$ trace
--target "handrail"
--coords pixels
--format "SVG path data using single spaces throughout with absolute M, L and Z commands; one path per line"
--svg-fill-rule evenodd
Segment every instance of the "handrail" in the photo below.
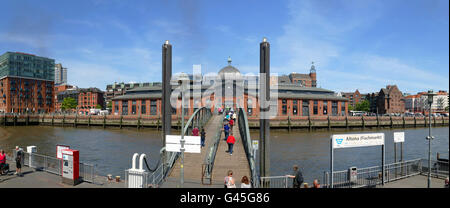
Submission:
M 212 172 L 218 147 L 220 142 L 220 138 L 222 133 L 221 128 L 221 122 L 219 122 L 217 126 L 218 132 L 217 130 L 216 135 L 213 141 L 210 145 L 209 149 L 209 153 L 205 156 L 205 160 L 203 165 L 202 166 L 202 184 L 205 184 L 203 179 L 209 179 L 209 185 L 213 184 L 212 183 Z
M 160 164 L 153 173 L 148 175 L 149 178 L 153 178 L 152 180 L 148 180 L 148 181 L 152 181 L 153 184 L 157 186 L 161 184 L 161 183 L 168 175 L 172 169 L 176 161 L 181 154 L 180 152 L 168 152 L 168 162 L 166 163 L 167 167 L 168 168 L 164 169 L 164 163 L 160 163 Z M 188 135 L 188 131 L 189 127 L 192 127 L 193 123 L 196 121 L 199 126 L 203 126 L 208 122 L 211 117 L 212 114 L 210 109 L 206 107 L 202 107 L 202 108 L 197 109 L 191 116 L 185 125 L 184 130 L 183 128 L 184 135 Z M 165 150 L 164 146 L 161 150 Z M 162 155 L 164 151 L 161 151 Z M 193 120 L 196 119 L 198 120 Z
M 247 156 L 247 160 L 248 160 L 251 173 L 251 181 L 252 185 L 254 188 L 259 187 L 259 177 L 257 173 L 255 160 L 256 160 L 253 149 L 252 144 L 249 128 L 248 121 L 246 113 L 243 108 L 237 106 L 239 110 L 239 112 L 238 116 L 239 122 L 238 124 L 241 138 L 243 142 L 245 151 Z

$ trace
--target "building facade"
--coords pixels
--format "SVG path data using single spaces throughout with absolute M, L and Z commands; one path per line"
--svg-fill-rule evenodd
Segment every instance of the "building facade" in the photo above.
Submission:
M 356 107 L 356 103 L 357 104 L 364 100 L 364 99 L 358 90 L 357 88 L 355 92 L 343 92 L 341 93 L 342 97 L 348 98 L 349 100 L 349 105 L 350 105 L 354 108 Z
M 258 90 L 255 84 L 245 82 L 243 89 L 239 89 L 241 85 L 236 85 L 236 82 L 240 82 L 239 78 L 225 80 L 224 77 L 240 77 L 240 71 L 232 66 L 229 60 L 229 65 L 221 69 L 218 74 L 218 80 L 201 78 L 202 82 L 199 91 L 195 91 L 191 88 L 188 102 L 192 107 L 186 109 L 186 115 L 192 115 L 200 106 L 205 106 L 213 110 L 218 107 L 230 107 L 235 108 L 241 105 L 247 111 L 249 118 L 254 118 L 259 116 L 259 107 Z M 335 95 L 333 91 L 315 87 L 308 87 L 302 86 L 297 83 L 284 83 L 277 85 L 276 89 L 278 94 L 277 107 L 277 118 L 311 116 L 343 116 L 347 115 L 348 107 L 348 99 L 341 97 Z M 156 86 L 144 87 L 128 90 L 125 95 L 117 96 L 112 99 L 112 115 L 148 115 L 157 117 L 161 116 L 161 96 L 162 92 L 161 85 Z M 181 96 L 178 97 L 176 108 L 172 108 L 172 116 L 181 116 Z M 230 94 L 223 91 L 229 87 L 233 87 Z M 173 84 L 172 91 L 176 90 L 178 86 Z M 238 90 L 242 92 L 242 96 L 239 96 Z M 190 83 L 194 83 L 191 78 Z M 186 76 L 190 78 L 193 76 Z
M 82 88 L 78 90 L 78 100 L 77 111 L 82 114 L 89 114 L 90 110 L 90 109 L 94 109 L 100 106 L 102 110 L 103 108 L 104 110 L 105 106 L 104 92 L 97 88 Z
M 403 113 L 405 112 L 405 101 L 403 95 L 403 94 L 398 88 L 396 85 L 389 85 L 385 88 L 382 88 L 378 94 L 377 99 L 376 97 L 377 108 L 377 112 L 375 113 L 382 114 Z
M 49 58 L 41 57 L 31 54 L 16 52 L 7 52 L 0 56 L 0 91 L 1 95 L 0 112 L 15 113 L 46 113 L 54 111 L 54 60 Z
M 148 87 L 161 85 L 161 83 L 160 82 L 148 83 L 125 83 L 121 82 L 123 83 L 117 83 L 111 84 L 106 86 L 105 99 L 106 97 L 106 104 L 108 105 L 114 97 L 118 96 L 125 95 L 127 91 L 133 89 L 141 87 Z
M 55 85 L 62 85 L 67 84 L 67 68 L 63 67 L 61 63 L 57 64 L 55 64 Z

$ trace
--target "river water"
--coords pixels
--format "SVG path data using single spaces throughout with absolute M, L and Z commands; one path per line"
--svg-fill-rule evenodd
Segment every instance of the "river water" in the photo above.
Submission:
M 89 128 L 85 127 L 76 128 L 68 127 L 34 126 L 19 126 L 15 127 L 0 127 L 0 147 L 10 152 L 17 144 L 25 149 L 29 145 L 37 145 L 38 153 L 48 155 L 56 155 L 56 144 L 68 145 L 74 149 L 80 150 L 80 161 L 87 163 L 96 164 L 99 176 L 110 174 L 124 176 L 124 170 L 131 167 L 131 158 L 134 153 L 146 153 L 149 159 L 150 166 L 154 167 L 156 162 L 159 158 L 159 152 L 162 146 L 161 131 L 145 129 L 138 130 L 134 129 L 106 129 L 94 127 Z M 330 153 L 330 138 L 331 134 L 354 133 L 370 133 L 375 132 L 385 133 L 386 145 L 386 163 L 394 162 L 393 132 L 405 131 L 404 160 L 428 157 L 428 142 L 424 139 L 428 134 L 428 128 L 409 128 L 407 129 L 388 129 L 349 131 L 342 130 L 330 132 L 326 131 L 307 132 L 295 131 L 290 133 L 286 131 L 272 130 L 270 134 L 271 140 L 271 149 L 270 158 L 271 162 L 270 171 L 272 176 L 289 174 L 294 164 L 298 165 L 302 171 L 306 182 L 310 182 L 316 178 L 322 180 L 324 171 L 329 171 Z M 362 167 L 381 165 L 381 147 L 364 147 L 362 148 L 341 149 L 335 150 L 335 170 L 344 170 L 351 166 Z M 432 133 L 435 138 L 432 142 L 432 157 L 436 158 L 436 152 L 443 153 L 448 157 L 449 141 L 449 127 L 438 127 L 432 129 Z M 252 139 L 257 139 L 260 132 L 252 130 L 251 135 Z M 397 144 L 399 153 L 401 148 Z

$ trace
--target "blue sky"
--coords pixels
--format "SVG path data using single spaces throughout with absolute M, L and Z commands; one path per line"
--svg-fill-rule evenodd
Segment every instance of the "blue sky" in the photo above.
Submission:
M 102 89 L 114 82 L 149 82 L 161 80 L 161 45 L 168 39 L 173 46 L 173 71 L 192 73 L 192 64 L 202 64 L 202 72 L 216 72 L 226 65 L 227 57 L 231 56 L 234 65 L 244 73 L 259 73 L 259 43 L 266 36 L 271 45 L 271 73 L 286 74 L 291 72 L 308 73 L 312 60 L 316 64 L 318 86 L 335 91 L 353 91 L 357 89 L 364 93 L 377 91 L 389 84 L 397 84 L 403 92 L 413 93 L 430 89 L 439 90 L 449 90 L 449 2 L 444 0 L 415 1 L 411 0 L 377 1 L 355 0 L 271 1 L 177 1 L 99 0 L 61 1 L 15 0 L 2 2 L 3 9 L 0 15 L 0 53 L 8 51 L 19 51 L 49 57 L 68 68 L 68 83 L 82 87 L 97 87 Z

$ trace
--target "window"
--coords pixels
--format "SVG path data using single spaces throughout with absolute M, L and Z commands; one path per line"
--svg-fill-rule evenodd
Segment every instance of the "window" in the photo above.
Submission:
M 128 115 L 128 101 L 126 100 L 124 101 L 122 101 L 122 115 Z
M 313 115 L 317 115 L 318 113 L 318 101 L 316 100 L 314 100 L 313 111 Z
M 345 116 L 345 102 L 341 102 L 341 115 L 344 116 Z
M 332 101 L 332 114 L 333 116 L 337 116 L 338 106 L 338 102 L 336 101 Z
M 251 116 L 252 114 L 252 99 L 248 99 L 247 102 L 247 110 L 248 116 Z
M 287 114 L 287 103 L 286 99 L 283 99 L 282 102 L 282 114 L 285 115 Z
M 323 101 L 323 115 L 327 115 L 328 111 L 327 112 L 328 108 L 328 101 Z
M 150 114 L 152 115 L 156 115 L 157 111 L 157 104 L 156 100 L 151 100 L 150 103 Z
M 307 100 L 303 100 L 302 111 L 302 115 L 305 116 L 309 116 L 309 101 Z
M 141 114 L 146 114 L 146 100 L 142 100 L 141 103 Z
M 293 115 L 297 115 L 298 113 L 298 100 L 293 100 Z

